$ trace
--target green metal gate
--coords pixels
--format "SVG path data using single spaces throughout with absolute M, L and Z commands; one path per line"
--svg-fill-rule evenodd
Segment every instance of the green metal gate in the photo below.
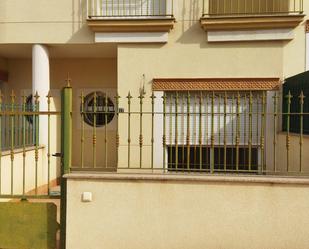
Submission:
M 61 90 L 61 112 L 52 106 L 53 96 L 49 93 L 46 98 L 48 110 L 40 111 L 40 96 L 36 93 L 33 99 L 33 107 L 29 109 L 28 96 L 22 96 L 19 102 L 14 92 L 11 93 L 9 103 L 5 103 L 3 95 L 0 94 L 0 216 L 0 248 L 16 248 L 45 249 L 65 248 L 66 210 L 66 180 L 62 177 L 69 172 L 72 152 L 72 89 L 69 85 Z M 39 144 L 39 129 L 47 129 L 48 141 L 44 147 Z M 47 127 L 40 126 L 40 117 L 47 117 Z M 60 248 L 57 244 L 57 232 L 60 228 Z M 57 145 L 61 137 L 61 152 L 57 152 Z M 60 182 L 60 191 L 53 191 L 53 185 L 59 185 Z M 58 135 L 52 132 L 59 129 L 61 125 L 61 131 Z M 57 212 L 60 216 L 60 226 L 57 220 Z

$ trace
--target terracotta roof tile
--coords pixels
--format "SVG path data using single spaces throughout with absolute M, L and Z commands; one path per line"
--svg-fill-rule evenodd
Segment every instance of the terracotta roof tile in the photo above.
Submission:
M 275 90 L 279 88 L 280 82 L 280 78 L 203 78 L 198 78 L 186 79 L 182 78 L 180 79 L 170 79 L 172 78 L 160 79 L 158 78 L 153 80 L 153 91 L 198 91 L 202 90 L 207 91 L 247 91 L 270 90 Z

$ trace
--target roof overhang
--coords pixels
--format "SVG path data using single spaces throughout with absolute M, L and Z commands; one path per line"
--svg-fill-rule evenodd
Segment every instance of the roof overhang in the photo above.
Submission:
M 157 78 L 153 80 L 153 90 L 156 91 L 218 91 L 267 91 L 278 90 L 281 83 L 280 78 L 177 78 Z

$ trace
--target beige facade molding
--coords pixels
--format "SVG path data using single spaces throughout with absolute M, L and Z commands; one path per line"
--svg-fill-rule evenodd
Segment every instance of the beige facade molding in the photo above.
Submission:
M 207 183 L 220 183 L 259 184 L 286 184 L 305 185 L 309 185 L 309 179 L 304 177 L 299 177 L 295 176 L 291 177 L 273 176 L 246 176 L 224 175 L 204 175 L 198 174 L 194 175 L 190 174 L 176 174 L 172 173 L 160 174 L 143 174 L 109 173 L 87 173 L 89 174 L 81 173 L 71 173 L 63 176 L 70 180 L 74 180 L 81 181 L 79 180 L 100 181 L 104 180 L 109 181 L 143 181 L 166 182 L 184 182 Z
M 303 21 L 304 15 L 284 15 L 280 16 L 262 16 L 240 17 L 201 17 L 200 21 L 202 28 L 207 31 L 210 30 L 237 30 L 260 29 L 270 29 L 295 28 Z
M 86 21 L 90 29 L 95 32 L 168 32 L 174 27 L 175 19 L 173 18 L 169 18 L 147 19 L 143 19 L 137 18 L 139 19 L 90 19 Z
M 258 91 L 262 90 L 266 91 L 271 90 L 277 90 L 280 85 L 280 78 L 204 78 L 182 79 L 162 78 L 160 79 L 153 79 L 153 90 L 156 91 L 202 91 L 200 90 L 209 91 Z

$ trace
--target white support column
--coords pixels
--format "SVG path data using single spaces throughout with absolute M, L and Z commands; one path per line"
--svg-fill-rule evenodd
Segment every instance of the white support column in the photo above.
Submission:
M 39 44 L 34 44 L 32 50 L 32 92 L 34 97 L 37 91 L 39 96 L 40 106 L 39 111 L 47 111 L 48 109 L 47 99 L 46 96 L 48 95 L 50 88 L 50 73 L 49 56 L 47 47 Z M 39 141 L 40 145 L 47 145 L 48 141 L 48 135 L 46 131 L 46 127 L 48 126 L 48 119 L 46 115 L 41 115 L 39 118 Z

